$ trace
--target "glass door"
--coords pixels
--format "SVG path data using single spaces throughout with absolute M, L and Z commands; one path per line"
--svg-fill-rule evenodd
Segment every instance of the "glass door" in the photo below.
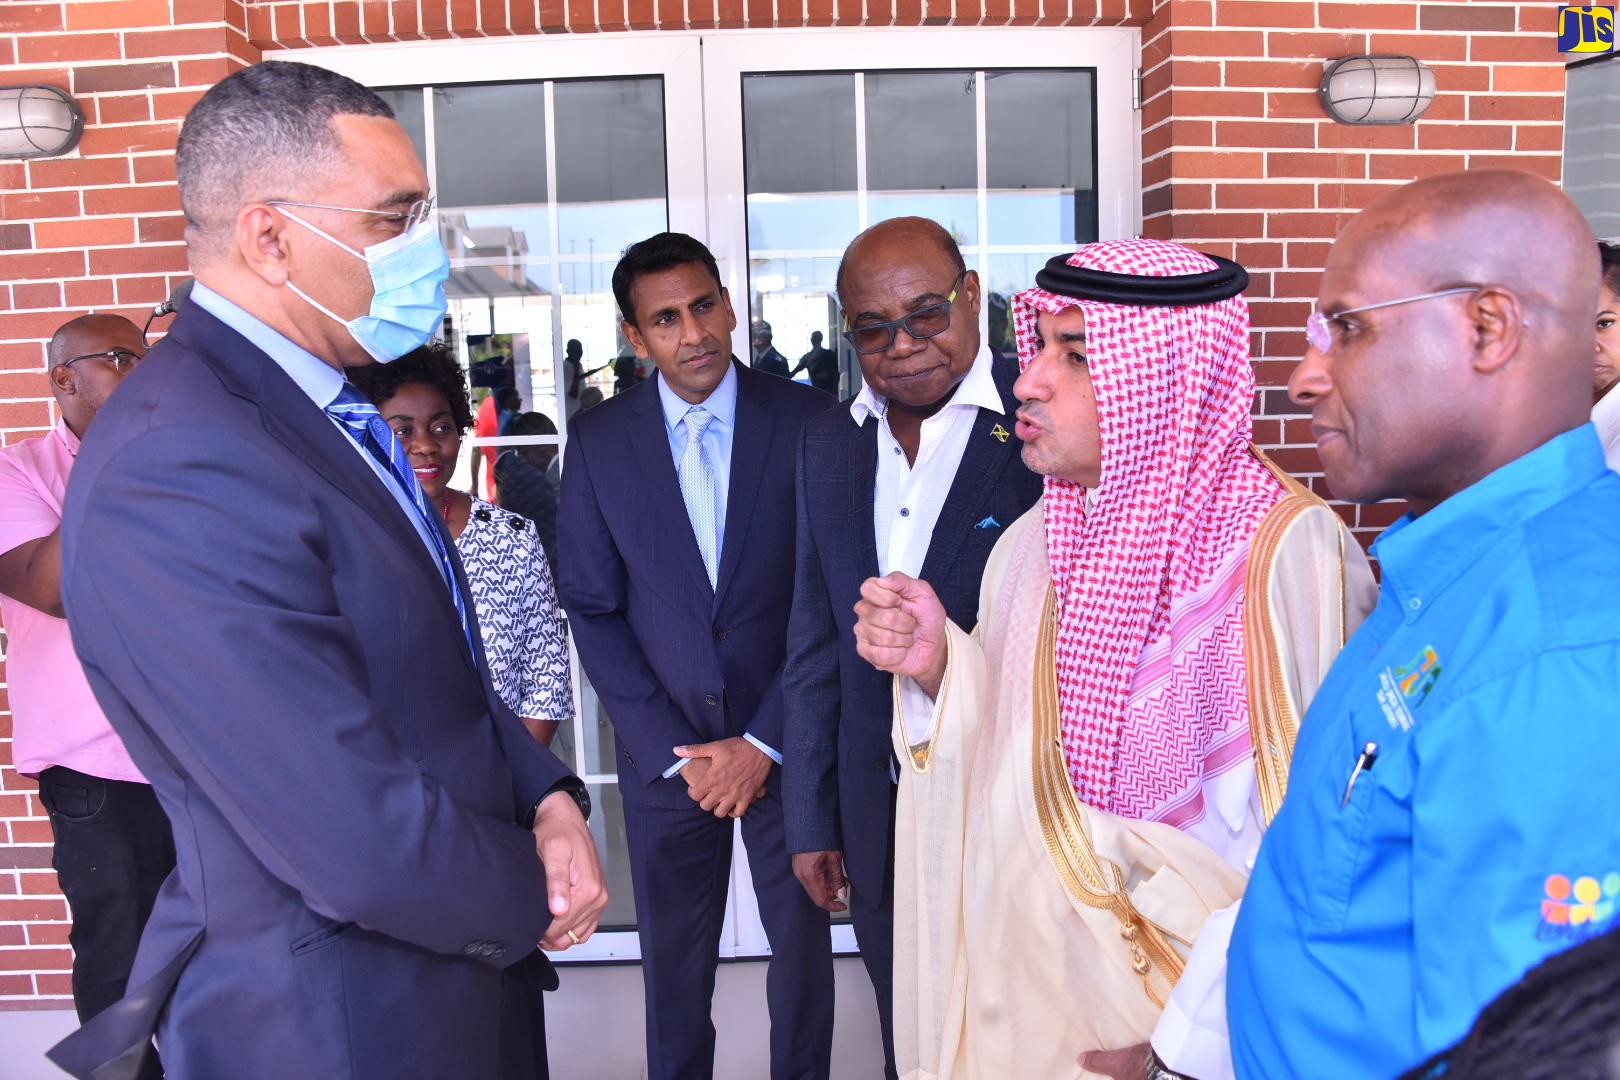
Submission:
M 667 32 L 345 47 L 302 51 L 299 56 L 381 89 L 414 139 L 439 196 L 441 231 L 453 264 L 446 334 L 468 372 L 482 417 L 454 483 L 500 500 L 492 463 L 511 450 L 530 455 L 555 480 L 565 466 L 569 419 L 642 374 L 621 337 L 608 279 L 623 246 L 667 228 L 695 235 L 713 250 L 740 318 L 732 349 L 748 358 L 750 317 L 772 322 L 776 348 L 795 361 L 810 348 L 812 332 L 840 353 L 839 392 L 845 397 L 859 386 L 859 369 L 839 338 L 834 279 L 842 249 L 866 225 L 903 213 L 930 216 L 951 230 L 990 291 L 1004 297 L 1029 284 L 1043 260 L 1086 239 L 1135 235 L 1140 221 L 1137 124 L 1130 97 L 1138 34 L 1128 29 L 930 29 L 910 30 Z M 556 749 L 589 785 L 598 810 L 591 820 L 614 898 L 600 933 L 561 960 L 636 959 L 639 955 L 610 723 L 575 658 L 576 720 L 559 733 Z M 739 834 L 722 955 L 768 954 Z M 991 343 L 1004 345 L 993 297 L 982 314 Z M 852 951 L 854 937 L 847 925 L 834 927 L 835 946 Z
M 704 78 L 709 157 L 712 240 L 729 245 L 748 275 L 728 284 L 736 296 L 747 295 L 750 317 L 770 323 L 776 348 L 793 359 L 809 349 L 813 332 L 839 353 L 840 397 L 859 388 L 859 366 L 839 335 L 835 280 L 838 261 L 849 240 L 872 223 L 906 214 L 932 218 L 950 231 L 985 284 L 982 330 L 993 349 L 1013 351 L 1005 299 L 1028 285 L 1047 257 L 1091 240 L 1135 235 L 1140 224 L 1138 130 L 1131 99 L 1137 47 L 1133 30 L 1060 31 L 1017 29 L 793 33 L 791 49 L 780 48 L 785 35 L 749 31 L 706 40 Z
M 321 50 L 315 60 L 380 90 L 414 140 L 438 197 L 441 235 L 452 262 L 444 338 L 457 352 L 471 385 L 476 422 L 452 485 L 536 519 L 552 514 L 572 418 L 646 375 L 621 333 L 609 279 L 623 247 L 667 228 L 703 234 L 700 140 L 672 116 L 694 117 L 698 110 L 698 44 L 695 36 L 672 39 L 667 48 L 624 51 L 599 38 L 566 50 L 538 50 L 534 42 L 508 41 Z M 636 959 L 639 949 L 611 722 L 575 655 L 572 664 L 576 716 L 560 728 L 552 748 L 587 782 L 595 808 L 591 823 L 613 898 L 597 935 L 561 960 Z M 517 506 L 518 485 L 500 490 L 506 455 L 521 455 L 550 488 L 552 498 Z

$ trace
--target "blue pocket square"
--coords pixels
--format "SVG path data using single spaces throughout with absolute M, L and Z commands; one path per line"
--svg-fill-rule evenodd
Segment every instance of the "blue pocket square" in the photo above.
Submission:
M 1001 528 L 1001 524 L 992 516 L 989 516 L 977 523 L 973 528 L 980 529 Z

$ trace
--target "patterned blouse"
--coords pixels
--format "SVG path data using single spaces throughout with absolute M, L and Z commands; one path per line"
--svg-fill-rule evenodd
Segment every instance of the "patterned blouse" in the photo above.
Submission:
M 569 659 L 551 572 L 538 542 L 534 523 L 473 496 L 467 526 L 455 541 L 469 581 L 493 685 L 502 698 L 519 716 L 564 722 L 573 718 L 573 706 Z

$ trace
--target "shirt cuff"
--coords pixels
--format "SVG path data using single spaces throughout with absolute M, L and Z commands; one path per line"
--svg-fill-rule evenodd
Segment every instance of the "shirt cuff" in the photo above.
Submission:
M 926 741 L 937 726 L 937 702 L 924 691 L 915 678 L 901 677 L 899 686 L 902 711 L 903 733 L 908 745 L 913 746 Z
M 1212 912 L 1200 930 L 1180 980 L 1175 985 L 1151 1037 L 1151 1046 L 1165 1066 L 1174 1072 L 1204 1080 L 1233 1080 L 1234 1075 L 1225 999 L 1227 950 L 1240 903 Z
M 663 778 L 671 778 L 679 774 L 691 759 L 683 758 L 678 758 L 675 763 L 662 773 Z
M 783 761 L 781 754 L 751 734 L 745 732 L 743 737 L 772 760 L 776 765 L 781 765 Z

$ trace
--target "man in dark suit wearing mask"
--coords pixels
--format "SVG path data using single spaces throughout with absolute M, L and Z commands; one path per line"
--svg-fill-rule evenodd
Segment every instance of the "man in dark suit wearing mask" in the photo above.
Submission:
M 209 91 L 186 117 L 176 163 L 195 288 L 167 336 L 102 411 L 80 453 L 63 513 L 63 594 L 75 645 L 95 695 L 172 821 L 178 865 L 158 896 L 124 997 L 51 1052 L 76 1077 L 123 1077 L 156 1027 L 167 1075 L 175 1079 L 316 1077 L 534 1077 L 532 1044 L 511 1036 L 533 985 L 556 982 L 536 943 L 556 950 L 589 937 L 606 902 L 580 781 L 532 737 L 490 687 L 460 560 L 386 424 L 342 374 L 343 367 L 391 361 L 427 341 L 441 324 L 448 264 L 420 160 L 386 103 L 353 81 L 304 64 L 264 63 L 236 72 Z

